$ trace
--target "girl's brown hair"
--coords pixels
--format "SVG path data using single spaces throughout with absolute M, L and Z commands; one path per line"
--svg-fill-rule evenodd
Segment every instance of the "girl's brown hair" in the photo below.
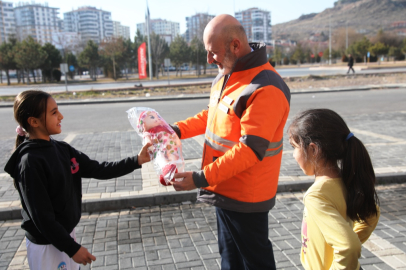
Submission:
M 14 103 L 14 117 L 18 124 L 29 134 L 32 129 L 28 122 L 29 117 L 41 118 L 43 116 L 45 117 L 44 120 L 46 123 L 46 119 L 47 99 L 52 96 L 45 92 L 37 90 L 29 90 L 19 93 L 16 97 Z M 15 146 L 16 148 L 25 140 L 25 136 L 17 135 Z
M 337 164 L 340 169 L 342 179 L 346 187 L 347 193 L 346 199 L 347 207 L 347 216 L 354 221 L 364 221 L 372 215 L 377 215 L 377 210 L 376 205 L 380 203 L 375 188 L 376 179 L 370 157 L 364 145 L 357 137 L 353 136 L 347 139 L 350 131 L 344 120 L 334 111 L 327 109 L 311 109 L 298 114 L 289 127 L 288 131 L 291 139 L 302 148 L 306 158 L 306 151 L 310 143 L 314 143 L 320 149 L 319 158 L 329 164 Z

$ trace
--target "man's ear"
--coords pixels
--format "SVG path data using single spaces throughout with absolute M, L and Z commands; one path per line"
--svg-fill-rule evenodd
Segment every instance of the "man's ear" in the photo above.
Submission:
M 32 127 L 35 128 L 39 126 L 40 124 L 40 120 L 37 118 L 33 117 L 29 117 L 27 120 L 28 124 Z
M 239 52 L 241 48 L 241 44 L 240 40 L 235 38 L 231 43 L 231 50 L 234 54 L 238 54 L 238 52 Z

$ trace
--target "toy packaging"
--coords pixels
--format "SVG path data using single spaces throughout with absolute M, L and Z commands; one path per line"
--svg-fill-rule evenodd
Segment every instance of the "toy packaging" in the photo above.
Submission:
M 170 183 L 174 178 L 174 174 L 178 172 L 184 172 L 184 168 L 185 166 L 182 154 L 182 147 L 180 139 L 175 132 L 158 113 L 158 112 L 153 109 L 145 107 L 134 107 L 127 111 L 129 120 L 132 126 L 143 139 L 143 146 L 149 142 L 153 145 L 149 148 L 151 160 L 154 165 L 154 169 L 160 177 L 160 183 L 164 185 L 170 185 Z

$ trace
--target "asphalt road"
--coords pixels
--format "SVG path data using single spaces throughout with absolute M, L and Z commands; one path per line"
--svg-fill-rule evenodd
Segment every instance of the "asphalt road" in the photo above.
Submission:
M 334 67 L 330 68 L 319 67 L 315 68 L 304 68 L 276 69 L 282 77 L 291 77 L 313 75 L 324 75 L 345 74 L 347 71 L 346 67 Z M 68 84 L 68 91 L 93 90 L 113 89 L 134 87 L 134 85 L 140 83 L 136 81 L 127 82 L 98 83 L 72 84 Z M 0 87 L 0 95 L 15 95 L 22 91 L 29 89 L 40 89 L 49 92 L 63 92 L 66 88 L 64 84 L 44 85 L 36 85 L 32 84 L 28 86 L 4 86 Z M 362 74 L 393 72 L 400 72 L 398 71 L 406 72 L 406 68 L 386 68 L 384 69 L 356 70 L 357 73 Z M 202 82 L 211 82 L 214 78 L 197 78 L 193 79 L 181 79 L 171 80 L 169 84 L 195 83 Z M 160 81 L 141 81 L 143 86 L 160 85 L 167 85 L 169 81 L 165 80 Z M 212 73 L 213 77 L 218 73 L 214 68 L 207 71 Z M 165 76 L 162 77 L 164 80 Z
M 78 134 L 98 132 L 127 131 L 132 129 L 127 119 L 126 110 L 137 106 L 150 107 L 156 109 L 164 118 L 169 123 L 184 119 L 197 113 L 206 108 L 208 103 L 208 99 L 190 100 L 152 101 L 103 104 L 81 105 L 66 105 L 60 106 L 60 110 L 65 117 L 62 122 L 62 127 L 63 133 L 68 134 L 74 133 Z M 336 111 L 345 117 L 346 115 L 369 114 L 373 115 L 382 112 L 387 112 L 406 111 L 406 89 L 397 89 L 393 90 L 382 90 L 360 91 L 326 93 L 306 94 L 296 94 L 292 95 L 290 117 L 299 111 L 311 108 L 329 108 Z M 15 130 L 16 124 L 13 118 L 13 112 L 12 108 L 0 108 L 0 119 L 1 123 L 0 134 L 0 139 L 9 139 L 15 137 Z

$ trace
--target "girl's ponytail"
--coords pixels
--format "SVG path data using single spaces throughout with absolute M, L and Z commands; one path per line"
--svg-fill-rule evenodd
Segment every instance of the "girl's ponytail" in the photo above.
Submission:
M 290 138 L 305 150 L 309 147 L 310 143 L 314 143 L 321 151 L 317 156 L 327 164 L 333 166 L 339 166 L 342 180 L 346 187 L 347 193 L 346 201 L 347 205 L 347 215 L 354 221 L 366 221 L 368 217 L 377 213 L 376 204 L 380 203 L 375 188 L 375 176 L 370 157 L 363 143 L 351 133 L 344 120 L 334 111 L 327 109 L 311 109 L 299 113 L 293 120 L 288 130 Z M 305 159 L 308 159 L 306 151 L 303 151 Z
M 369 216 L 377 215 L 377 210 L 376 205 L 380 203 L 375 188 L 375 184 L 376 180 L 375 175 L 370 157 L 363 143 L 357 137 L 352 137 L 344 142 L 345 146 L 344 154 L 341 163 L 341 176 L 347 190 L 347 196 L 346 200 L 347 204 L 347 214 L 350 219 L 356 221 L 366 221 Z
M 22 143 L 23 143 L 26 138 L 27 137 L 23 136 L 17 135 L 15 143 L 15 148 L 16 148 Z

